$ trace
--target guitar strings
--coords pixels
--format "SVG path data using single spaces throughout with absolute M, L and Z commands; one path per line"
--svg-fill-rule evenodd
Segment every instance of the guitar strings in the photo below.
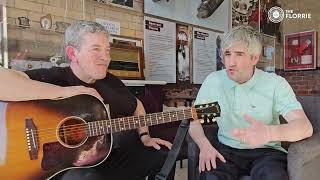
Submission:
M 65 131 L 61 137 L 59 139 L 63 138 L 62 139 L 69 137 L 67 136 L 73 136 L 86 137 L 84 138 L 98 136 L 106 134 L 111 134 L 108 132 L 103 132 L 103 130 L 97 130 L 94 134 L 90 136 L 87 132 L 87 127 L 86 130 L 78 131 L 80 130 L 73 130 Z M 43 134 L 39 134 L 35 135 L 35 140 L 38 139 L 41 141 L 42 140 L 46 140 L 54 138 L 54 139 L 58 138 L 54 131 L 51 133 Z
M 63 132 L 65 136 L 70 135 L 82 135 L 84 132 L 87 137 L 88 133 L 94 136 L 101 135 L 114 132 L 113 131 L 114 128 L 115 132 L 128 129 L 125 127 L 129 127 L 129 129 L 134 129 L 140 127 L 142 127 L 143 123 L 141 123 L 141 117 L 144 117 L 145 126 L 149 126 L 155 124 L 162 124 L 159 121 L 163 123 L 167 123 L 172 121 L 172 117 L 177 119 L 173 121 L 178 121 L 178 117 L 183 111 L 183 117 L 190 118 L 193 116 L 187 117 L 184 112 L 186 110 L 191 110 L 191 108 L 187 108 L 182 111 L 165 112 L 157 113 L 153 113 L 145 115 L 139 116 L 135 116 L 105 120 L 90 122 L 82 124 L 66 125 L 63 129 L 59 129 L 59 133 Z M 48 128 L 46 129 L 40 129 L 34 131 L 34 136 L 37 140 L 39 138 L 43 139 L 56 138 L 56 128 Z M 158 119 L 152 120 L 153 117 L 157 118 L 158 114 L 162 114 L 162 119 Z M 88 132 L 89 127 L 89 123 L 96 123 L 91 125 L 95 128 L 93 128 Z M 135 123 L 136 120 L 140 123 L 138 127 L 135 126 L 139 123 Z M 53 136 L 47 136 L 39 137 L 43 135 L 55 135 Z M 205 114 L 209 114 L 207 113 L 197 113 L 198 115 Z M 169 117 L 170 121 L 166 121 L 163 119 L 168 119 Z M 203 109 L 207 107 L 197 108 L 198 109 Z M 122 119 L 125 119 L 129 122 L 126 122 Z M 119 125 L 123 123 L 123 126 Z M 84 130 L 81 132 L 78 130 Z M 119 127 L 117 124 L 118 121 Z M 99 124 L 102 123 L 102 126 Z M 107 130 L 107 133 L 104 131 Z M 103 123 L 106 122 L 106 124 Z M 97 125 L 98 122 L 98 127 Z
M 162 124 L 158 122 L 166 123 L 173 122 L 176 120 L 172 120 L 172 116 L 174 112 L 178 115 L 182 115 L 187 119 L 192 118 L 192 114 L 187 115 L 182 113 L 182 111 L 175 111 L 173 112 L 168 112 L 156 113 L 148 114 L 144 116 L 145 124 L 149 125 Z M 102 122 L 103 126 L 109 128 L 111 133 L 112 133 L 114 129 L 116 131 L 114 132 L 121 131 L 121 127 L 121 126 L 116 125 L 120 122 L 116 123 L 121 119 L 125 119 L 127 118 L 129 123 L 123 121 L 121 122 L 125 124 L 122 127 L 130 127 L 132 129 L 137 129 L 136 125 L 139 124 L 139 127 L 142 127 L 143 123 L 141 121 L 140 117 L 144 117 L 142 116 L 132 116 L 132 117 L 118 118 L 105 120 L 101 120 L 98 127 L 100 127 L 100 125 L 101 121 L 106 122 L 110 127 L 105 126 Z M 43 129 L 35 130 L 35 139 L 34 139 L 37 146 L 41 145 L 40 142 L 52 138 L 54 138 L 54 142 L 58 141 L 56 134 L 56 128 L 46 128 L 48 129 Z M 79 130 L 79 129 L 83 129 L 87 130 L 88 129 L 88 123 L 93 123 L 98 121 L 93 121 L 95 122 L 88 122 L 84 124 L 78 124 L 65 126 L 67 130 L 70 135 L 75 135 L 83 135 Z M 204 115 L 208 115 L 208 113 L 201 113 L 197 112 L 198 116 Z M 162 119 L 160 120 L 158 119 L 152 120 L 152 118 L 158 118 L 162 113 Z M 77 144 L 79 144 L 85 142 L 86 138 L 82 140 Z M 146 118 L 150 117 L 151 118 L 147 123 Z M 98 132 L 99 130 L 96 125 L 95 131 Z M 141 123 L 134 123 L 135 119 Z M 86 132 L 85 136 L 88 137 L 88 131 L 86 131 Z M 7 153 L 10 154 L 13 152 L 9 150 Z M 188 108 L 184 110 L 192 110 Z M 134 121 L 130 121 L 131 118 Z M 170 118 L 170 121 L 166 120 Z M 175 117 L 178 118 L 179 116 Z M 202 108 L 197 108 L 200 109 Z M 112 123 L 113 120 L 113 125 Z M 107 130 L 109 129 L 104 129 Z M 59 133 L 61 132 L 60 130 Z M 95 135 L 98 136 L 100 135 Z
M 98 123 L 92 124 L 92 122 L 90 122 L 94 128 L 90 130 L 94 132 L 91 134 L 95 134 L 95 132 L 101 132 L 101 131 L 110 129 L 112 131 L 106 133 L 112 133 L 113 128 L 117 131 L 120 131 L 126 129 L 134 129 L 140 127 L 142 127 L 143 123 L 139 123 L 139 125 L 138 127 L 136 126 L 138 123 L 132 122 L 136 120 L 141 122 L 141 119 L 136 116 L 132 116 L 132 117 L 127 118 L 128 123 L 124 121 L 120 122 L 122 118 L 107 120 L 102 120 Z M 89 128 L 88 123 L 84 123 L 86 124 L 82 124 L 70 125 L 66 126 L 60 131 L 58 132 L 64 132 L 70 130 L 78 131 L 79 130 L 84 129 L 88 130 Z M 46 132 L 51 133 L 52 133 L 52 131 L 56 132 L 56 128 L 47 128 L 49 129 L 44 129 L 36 130 L 34 131 L 36 135 L 42 133 L 42 134 L 46 134 Z M 151 120 L 145 121 L 145 125 L 148 126 L 156 124 L 160 124 L 159 119 L 157 120 Z M 162 119 L 174 118 L 168 114 L 163 116 L 164 118 Z M 164 121 L 164 119 L 162 123 L 171 122 L 169 121 Z M 151 114 L 150 117 L 155 117 L 155 116 Z M 118 126 L 119 123 L 123 124 L 123 126 L 120 125 Z M 108 127 L 106 128 L 100 129 L 102 128 L 100 127 Z M 192 117 L 186 117 L 186 119 L 187 119 Z M 112 121 L 114 122 L 112 124 L 111 120 Z M 98 121 L 94 121 L 97 122 L 99 122 Z M 176 121 L 178 120 L 173 120 Z M 125 127 L 130 127 L 128 128 Z
M 125 126 L 129 124 L 133 124 L 133 127 L 135 124 L 139 124 L 141 126 L 142 123 L 140 121 L 143 119 L 140 117 L 144 117 L 144 121 L 146 121 L 146 118 L 152 117 L 151 118 L 156 118 L 158 119 L 151 121 L 153 122 L 157 122 L 160 120 L 156 117 L 165 117 L 162 119 L 164 119 L 169 117 L 170 119 L 173 113 L 178 114 L 178 113 L 181 114 L 180 111 L 173 111 L 175 112 L 171 112 L 153 113 L 149 114 L 144 116 L 145 115 L 137 116 L 132 116 L 128 117 L 111 119 L 105 120 L 101 120 L 90 122 L 84 123 L 86 124 L 80 123 L 82 124 L 77 124 L 65 126 L 65 128 L 63 129 L 78 127 L 82 127 L 90 123 L 94 126 L 97 127 L 97 124 L 100 125 L 98 122 L 102 123 L 105 122 L 107 126 L 112 125 L 116 127 L 119 125 L 115 125 L 120 123 L 122 122 L 118 122 L 122 120 L 124 122 Z M 50 131 L 55 130 L 56 132 L 56 128 L 46 128 L 48 129 L 35 130 L 38 132 Z M 129 123 L 124 121 L 124 120 L 121 119 L 127 119 L 126 121 L 129 121 Z M 135 121 L 137 121 L 141 123 L 135 123 Z M 151 125 L 155 124 L 157 123 L 153 123 Z M 158 115 L 158 114 L 162 114 L 163 115 Z M 167 121 L 165 122 L 170 122 L 171 121 Z M 165 121 L 163 120 L 163 124 Z M 14 129 L 10 129 L 13 130 L 14 132 Z M 189 110 L 191 109 L 186 109 Z M 113 121 L 115 122 L 110 122 Z M 94 123 L 96 124 L 93 124 Z
M 152 123 L 149 125 L 159 124 L 158 114 L 163 114 L 159 117 L 164 117 L 163 119 L 167 118 L 179 118 L 174 116 L 174 114 L 178 116 L 182 115 L 187 118 L 185 119 L 192 118 L 192 116 L 188 117 L 186 117 L 185 112 L 186 110 L 190 111 L 191 109 L 192 108 L 187 108 L 182 111 L 161 112 L 162 113 L 151 113 L 146 115 L 136 116 L 126 117 L 122 118 L 118 118 L 107 120 L 100 120 L 92 122 L 89 122 L 85 124 L 80 124 L 70 125 L 66 126 L 70 128 L 78 127 L 82 127 L 88 125 L 90 124 L 88 123 L 95 123 L 93 126 L 97 129 L 97 124 L 98 122 L 98 127 L 101 127 L 100 122 L 104 126 L 111 126 L 111 131 L 113 126 L 114 127 L 116 127 L 113 129 L 117 129 L 117 125 L 116 124 L 118 123 L 120 128 L 121 128 L 120 121 L 122 120 L 123 122 L 121 123 L 125 125 L 121 127 L 124 127 L 128 125 L 130 128 L 132 124 L 136 129 L 135 125 L 138 124 L 134 122 L 137 121 L 139 122 L 139 128 L 140 126 L 141 128 L 141 122 L 140 124 L 141 118 L 139 117 L 144 117 L 145 125 L 146 127 L 147 123 L 146 118 L 150 117 L 151 121 L 149 120 Z M 38 130 L 38 132 L 42 132 L 48 130 L 56 130 L 56 128 L 47 128 L 49 129 L 44 129 Z M 196 114 L 203 115 L 207 115 L 211 113 L 198 113 Z M 199 110 L 207 108 L 208 107 L 205 107 L 201 108 L 196 108 L 196 110 Z M 127 119 L 128 122 L 123 121 L 123 119 Z M 115 121 L 112 123 L 113 122 L 108 123 L 108 121 Z M 156 120 L 152 120 L 155 116 Z M 107 122 L 106 125 L 104 125 L 104 122 Z M 65 126 L 64 130 L 67 129 Z M 157 122 L 158 123 L 153 123 L 153 122 Z M 192 112 L 188 112 L 188 114 L 190 113 Z M 171 117 L 172 113 L 173 115 L 172 117 Z M 164 123 L 165 123 L 164 119 L 163 122 Z M 171 121 L 167 121 L 165 122 L 169 122 Z M 131 118 L 132 120 L 132 121 L 130 120 Z
M 131 117 L 124 118 L 129 122 L 124 121 L 120 122 L 122 118 L 107 120 L 102 120 L 97 123 L 98 121 L 93 122 L 89 122 L 93 127 L 89 130 L 93 132 L 91 133 L 89 132 L 91 134 L 106 134 L 105 132 L 107 129 L 107 133 L 112 133 L 114 128 L 115 132 L 128 129 L 133 129 L 138 128 L 143 126 L 143 123 L 140 123 L 141 119 L 137 116 L 133 116 Z M 59 133 L 63 133 L 61 132 L 67 133 L 73 133 L 73 131 L 78 132 L 79 130 L 88 130 L 89 128 L 88 123 L 84 123 L 86 124 L 81 124 L 71 125 L 65 126 L 63 129 L 59 130 Z M 162 119 L 169 119 L 171 118 L 171 121 L 164 120 L 160 123 L 158 122 L 162 120 L 152 120 L 153 117 L 157 118 L 157 113 L 153 113 L 148 116 L 152 119 L 147 121 L 145 120 L 145 126 L 148 126 L 156 124 L 168 123 L 172 121 L 172 117 L 177 119 L 173 121 L 178 121 L 177 118 L 168 114 L 170 113 L 164 114 Z M 39 137 L 39 134 L 44 135 L 56 135 L 56 128 L 50 128 L 46 129 L 42 129 L 36 130 L 34 132 L 35 137 Z M 137 128 L 138 123 L 133 122 L 138 121 L 139 123 L 140 121 L 139 126 Z M 191 118 L 192 118 L 191 115 L 190 117 L 186 117 L 186 119 Z M 180 112 L 180 115 L 178 114 L 177 116 L 182 115 Z M 203 113 L 197 113 L 200 115 Z M 123 126 L 119 125 L 123 123 Z M 204 113 L 202 114 L 206 114 L 208 113 Z M 184 113 L 183 116 L 185 116 Z M 183 118 L 178 118 L 181 119 Z M 91 124 L 94 123 L 96 124 Z
M 85 130 L 86 135 L 87 137 L 88 135 L 88 130 L 87 132 L 88 128 L 87 124 L 81 124 L 77 125 L 69 125 L 74 127 L 70 128 L 68 127 L 61 131 L 59 131 L 60 133 L 62 132 L 66 135 L 64 136 L 71 135 L 75 135 L 84 134 L 81 132 L 79 132 L 79 128 L 81 130 Z M 35 132 L 34 137 L 35 135 L 35 139 L 41 138 L 41 140 L 49 139 L 52 138 L 56 138 L 56 129 L 51 129 L 55 131 L 46 131 L 46 132 L 41 129 L 42 130 L 33 131 Z M 102 130 L 98 128 L 93 128 L 95 129 L 93 133 L 90 134 L 94 134 L 94 136 L 106 134 L 108 133 L 112 133 L 113 128 L 116 131 L 114 132 L 121 131 L 121 125 L 120 127 L 116 125 L 116 123 L 117 119 L 110 119 L 114 121 L 114 125 L 110 125 L 112 126 L 108 129 L 112 130 L 109 132 L 107 128 L 107 133 L 102 133 L 103 130 Z M 137 123 L 123 123 L 128 127 L 136 127 L 131 129 L 134 129 L 138 127 L 134 126 L 138 124 Z M 158 120 L 151 120 L 151 123 L 146 123 L 147 126 L 153 124 L 157 124 L 158 122 Z M 163 116 L 163 119 L 169 118 L 173 118 L 168 114 L 167 114 Z M 189 117 L 186 116 L 186 119 L 191 118 L 191 116 Z M 44 136 L 46 135 L 54 135 L 52 136 Z M 169 121 L 163 121 L 166 122 L 171 122 Z M 150 114 L 151 118 L 152 116 L 152 114 Z M 111 121 L 109 120 L 104 120 L 107 121 Z M 139 127 L 141 127 L 141 122 L 140 125 Z M 138 116 L 134 116 L 132 117 L 136 117 Z M 155 113 L 153 114 L 154 116 L 155 114 Z M 173 120 L 176 121 L 178 120 Z M 41 131 L 41 135 L 40 133 Z
M 132 122 L 128 124 L 129 123 L 124 123 L 123 122 L 124 126 L 119 126 L 115 124 L 117 124 L 116 119 L 112 119 L 114 120 L 113 126 L 111 123 L 111 126 L 107 128 L 107 133 L 102 129 L 98 128 L 101 127 L 106 127 L 105 125 L 101 126 L 96 126 L 90 131 L 94 131 L 93 132 L 89 134 L 94 134 L 94 136 L 99 135 L 107 134 L 108 133 L 112 133 L 112 131 L 109 132 L 108 129 L 113 130 L 111 129 L 115 129 L 115 132 L 123 130 L 122 129 L 122 127 L 135 127 L 130 129 L 135 129 L 137 124 L 137 123 Z M 89 129 L 87 124 L 81 124 L 77 125 L 70 125 L 74 127 L 70 128 L 67 126 L 68 127 L 58 132 L 62 133 L 63 132 L 66 136 L 69 135 L 81 134 L 83 133 L 78 131 L 81 130 L 85 130 L 82 132 L 88 133 L 87 129 L 88 130 Z M 56 137 L 56 130 L 54 129 L 55 130 L 53 134 L 53 132 L 43 133 L 40 134 L 39 132 L 44 132 L 41 130 L 35 131 L 35 137 L 38 137 L 44 135 L 52 135 L 54 134 L 54 136 L 46 136 L 47 138 L 51 138 Z M 151 123 L 147 122 L 146 123 L 147 126 L 154 124 L 158 124 L 158 121 L 156 120 L 150 120 Z M 166 115 L 168 116 L 163 116 L 163 119 L 170 118 L 172 119 L 172 116 L 170 116 Z M 142 127 L 143 123 L 139 123 L 141 124 L 137 127 Z M 191 118 L 191 116 L 189 117 L 186 116 L 187 120 L 189 118 Z M 169 121 L 163 121 L 166 122 L 171 122 Z M 175 120 L 173 121 L 178 121 L 176 120 Z
M 87 136 L 87 131 L 82 131 L 83 132 L 76 130 L 78 129 L 71 129 L 73 130 L 64 132 L 65 137 L 66 136 L 71 135 L 81 135 L 85 134 L 85 137 L 91 137 L 91 136 Z M 93 134 L 94 134 L 93 136 L 97 136 L 107 134 L 109 133 L 107 130 L 107 133 L 103 130 L 97 128 Z M 39 137 L 42 141 L 43 140 L 51 138 L 56 138 L 56 134 L 55 136 L 51 136 Z M 85 130 L 89 129 L 87 128 L 85 128 Z M 115 125 L 114 127 L 117 129 Z M 134 129 L 133 127 L 132 129 Z M 111 133 L 113 132 L 109 132 Z

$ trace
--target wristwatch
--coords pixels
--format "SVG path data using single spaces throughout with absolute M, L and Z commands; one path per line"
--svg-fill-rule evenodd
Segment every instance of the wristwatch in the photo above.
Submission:
M 140 140 L 142 136 L 149 135 L 149 132 L 142 132 L 144 133 L 139 134 L 139 135 Z

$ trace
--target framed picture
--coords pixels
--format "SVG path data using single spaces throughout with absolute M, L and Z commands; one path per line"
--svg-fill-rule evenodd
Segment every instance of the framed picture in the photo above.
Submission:
M 115 5 L 119 7 L 124 7 L 129 8 L 129 9 L 134 7 L 134 1 L 132 0 L 94 0 L 100 3 Z
M 112 3 L 117 4 L 119 5 L 128 7 L 133 8 L 133 0 L 112 0 L 111 4 Z
M 0 1 L 0 67 L 4 67 L 7 68 L 9 67 L 8 56 L 8 48 L 7 25 L 7 16 L 6 1 Z
M 3 36 L 3 5 L 4 4 L 0 3 L 0 67 L 4 67 L 4 48 L 3 43 L 4 45 Z
M 189 36 L 190 34 L 187 25 L 177 24 L 176 25 L 176 59 L 177 75 L 177 82 L 183 82 L 190 83 L 190 49 Z
M 258 0 L 232 0 L 232 26 L 245 25 L 249 25 L 255 29 L 259 30 L 260 29 L 259 24 L 260 18 L 259 20 L 260 14 L 259 8 L 260 9 L 259 5 L 260 1 Z
M 144 0 L 144 13 L 146 14 L 173 20 L 176 21 L 197 26 L 224 32 L 224 31 L 228 31 L 230 22 L 231 0 Z M 247 0 L 245 1 L 251 1 Z
M 317 32 L 315 31 L 305 31 L 307 32 L 302 32 L 289 34 L 285 34 L 284 37 L 284 70 L 300 70 L 315 69 L 317 66 L 317 45 L 318 47 L 317 38 Z

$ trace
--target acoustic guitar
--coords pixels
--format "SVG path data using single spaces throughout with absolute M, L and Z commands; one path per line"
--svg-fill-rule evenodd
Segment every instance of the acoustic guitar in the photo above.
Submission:
M 98 99 L 90 95 L 82 94 L 59 100 L 37 100 L 18 102 L 0 102 L 0 179 L 26 180 L 49 179 L 61 172 L 73 168 L 86 168 L 96 166 L 104 161 L 108 156 L 112 147 L 112 133 L 122 131 L 139 128 L 145 126 L 149 126 L 177 121 L 185 119 L 210 119 L 220 116 L 220 108 L 217 102 L 200 105 L 176 111 L 154 113 L 141 116 L 134 116 L 111 119 L 109 117 L 108 108 Z

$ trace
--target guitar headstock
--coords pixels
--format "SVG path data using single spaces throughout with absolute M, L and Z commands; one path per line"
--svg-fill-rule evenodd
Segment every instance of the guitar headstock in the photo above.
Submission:
M 192 108 L 194 113 L 192 114 L 196 114 L 196 118 L 195 116 L 194 119 L 200 119 L 201 124 L 211 124 L 216 121 L 215 120 L 216 117 L 220 117 L 220 113 L 221 113 L 220 107 L 218 103 L 219 102 L 211 102 L 213 103 L 200 104 L 196 105 Z

